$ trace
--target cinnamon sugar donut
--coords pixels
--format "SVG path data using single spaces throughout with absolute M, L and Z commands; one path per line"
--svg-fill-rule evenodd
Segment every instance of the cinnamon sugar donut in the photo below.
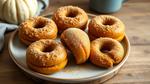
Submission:
M 107 68 L 113 67 L 113 64 L 118 64 L 123 59 L 124 55 L 124 49 L 122 45 L 117 40 L 110 38 L 105 37 L 103 38 L 99 38 L 95 40 L 94 39 L 91 43 L 90 59 L 91 62 L 96 65 L 100 67 Z
M 34 17 L 29 19 L 22 23 L 19 27 L 19 37 L 21 41 L 22 42 L 27 45 L 31 44 L 31 43 L 41 39 L 55 39 L 57 36 L 57 27 L 54 21 L 50 19 L 40 16 L 36 17 Z
M 33 70 L 43 74 L 50 74 L 58 71 L 62 69 L 66 66 L 67 62 L 67 53 L 65 49 L 62 44 L 53 40 L 47 39 L 42 39 L 44 40 L 40 40 L 33 43 L 27 48 L 26 55 L 26 60 L 27 64 L 29 67 L 29 68 L 33 69 Z
M 89 36 L 93 38 L 89 38 L 92 40 L 93 40 L 100 37 L 109 37 L 117 40 L 120 41 L 124 38 L 125 32 L 125 27 L 122 21 L 117 18 L 113 16 L 107 15 L 100 15 L 95 17 L 89 22 L 88 29 L 89 27 L 88 32 Z
M 78 7 L 74 6 L 63 6 L 65 7 L 60 7 L 53 15 L 52 19 L 54 20 L 58 27 L 59 31 L 60 32 L 61 32 L 68 28 L 74 27 L 79 28 L 83 30 L 86 28 L 87 27 L 85 27 L 88 20 L 88 17 L 85 11 L 82 9 Z

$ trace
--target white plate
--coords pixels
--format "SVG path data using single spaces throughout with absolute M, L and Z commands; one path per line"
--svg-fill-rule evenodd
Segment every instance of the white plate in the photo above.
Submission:
M 11 57 L 17 66 L 21 68 L 24 71 L 31 75 L 44 80 L 57 82 L 68 83 L 74 83 L 85 82 L 98 79 L 102 82 L 109 79 L 110 78 L 116 74 L 123 64 L 124 64 L 128 57 L 130 49 L 129 41 L 126 35 L 125 37 L 122 42 L 121 42 L 124 47 L 125 52 L 124 57 L 124 58 L 120 64 L 114 66 L 113 68 L 109 69 L 104 69 L 97 67 L 93 65 L 88 61 L 87 63 L 80 65 L 76 65 L 73 58 L 68 58 L 70 59 L 67 66 L 62 70 L 56 73 L 49 75 L 44 75 L 33 71 L 28 68 L 26 64 L 26 57 L 25 55 L 27 46 L 26 46 L 20 42 L 20 40 L 18 38 L 18 31 L 16 30 L 12 35 L 9 42 L 9 52 Z M 70 55 L 70 57 L 74 57 L 72 56 Z

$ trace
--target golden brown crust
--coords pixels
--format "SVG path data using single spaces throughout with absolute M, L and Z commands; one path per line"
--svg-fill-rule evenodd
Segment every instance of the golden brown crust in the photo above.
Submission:
M 113 67 L 113 64 L 117 64 L 120 63 L 124 56 L 124 51 L 123 47 L 118 41 L 111 38 L 103 37 L 105 38 L 99 38 L 91 42 L 91 48 L 90 57 L 90 61 L 94 64 L 101 67 L 108 68 Z
M 66 30 L 61 34 L 61 39 L 62 43 L 64 43 L 69 49 L 70 50 L 72 51 L 74 56 L 75 56 L 76 62 L 78 64 L 85 63 L 89 57 L 90 51 L 90 42 L 87 34 L 83 31 L 79 29 L 75 28 L 70 28 Z
M 96 39 L 101 37 L 96 37 L 93 35 L 88 33 L 88 35 L 91 41 L 95 40 Z M 116 39 L 117 41 L 121 41 L 124 37 L 124 33 L 123 35 Z
M 99 15 L 101 16 L 97 16 L 90 21 L 88 26 L 89 30 L 88 31 L 89 35 L 93 36 L 94 37 L 96 38 L 94 39 L 101 37 L 109 37 L 117 40 L 120 41 L 124 38 L 125 32 L 125 28 L 123 23 L 117 18 L 113 16 L 107 15 Z
M 61 32 L 68 28 L 73 27 L 79 28 L 83 30 L 86 28 L 87 27 L 85 27 L 88 20 L 88 17 L 85 11 L 82 9 L 78 7 L 74 6 L 63 6 L 65 7 L 60 7 L 53 15 L 52 19 L 54 20 L 58 27 L 59 31 L 60 32 Z
M 42 17 L 43 16 L 39 16 L 37 17 L 31 18 L 22 23 L 19 27 L 19 37 L 23 43 L 27 45 L 31 44 L 31 43 L 41 39 L 55 39 L 57 36 L 57 27 L 54 21 L 50 19 Z
M 30 68 L 35 71 L 43 74 L 51 74 L 59 71 L 65 67 L 67 63 L 68 60 L 67 59 L 65 60 L 61 63 L 50 67 L 41 67 L 34 65 L 30 63 L 27 63 L 27 64 L 29 67 Z
M 48 67 L 48 69 L 50 69 L 54 66 L 56 66 L 57 64 L 57 68 L 60 67 L 58 65 L 65 61 L 67 60 L 67 53 L 65 49 L 62 44 L 57 42 L 53 40 L 47 39 L 44 39 L 37 41 L 31 44 L 27 49 L 26 53 L 26 57 L 27 63 L 34 65 L 33 69 L 35 69 L 35 67 Z M 46 68 L 42 68 L 40 69 L 44 69 Z M 50 71 L 49 73 L 51 73 L 51 69 Z M 62 65 L 60 66 L 61 68 L 62 66 Z M 31 66 L 30 68 L 32 68 Z
M 19 38 L 20 42 L 24 44 L 29 45 L 31 44 L 31 42 L 22 38 L 20 34 Z

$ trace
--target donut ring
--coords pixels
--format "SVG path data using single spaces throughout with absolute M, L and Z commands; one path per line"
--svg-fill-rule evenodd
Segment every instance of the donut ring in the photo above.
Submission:
M 45 18 L 41 16 L 39 16 L 37 17 L 31 18 L 22 23 L 19 27 L 19 37 L 21 41 L 22 42 L 27 45 L 30 45 L 31 43 L 41 39 L 55 39 L 57 36 L 57 30 L 58 32 L 56 24 L 51 19 Z
M 43 74 L 51 74 L 56 72 L 64 68 L 67 63 L 67 60 L 65 60 L 65 61 L 57 65 L 50 67 L 41 67 L 33 65 L 29 63 L 28 64 L 28 65 L 31 69 Z
M 74 27 L 79 28 L 83 30 L 86 28 L 86 24 L 88 20 L 88 16 L 84 10 L 78 7 L 74 6 L 63 6 L 65 7 L 60 7 L 53 15 L 52 19 L 54 20 L 58 27 L 60 33 L 66 29 L 69 28 Z
M 122 21 L 117 18 L 113 16 L 107 15 L 99 15 L 101 16 L 97 16 L 92 19 L 89 23 L 88 28 L 89 28 L 88 33 L 90 36 L 90 37 L 94 37 L 92 39 L 90 38 L 91 40 L 101 37 L 109 37 L 117 40 L 120 41 L 124 38 L 125 34 L 125 27 Z
M 97 39 L 92 41 L 91 44 L 90 60 L 92 63 L 100 67 L 107 68 L 113 67 L 113 64 L 117 64 L 120 63 L 124 56 L 124 50 L 122 45 L 118 41 L 111 38 L 104 37 L 106 38 L 99 38 Z
M 40 73 L 46 74 L 50 74 L 58 71 L 66 66 L 67 62 L 67 53 L 65 49 L 62 44 L 57 42 L 53 40 L 47 39 L 42 39 L 44 40 L 40 40 L 33 43 L 27 48 L 26 55 L 26 60 L 29 67 L 30 68 Z

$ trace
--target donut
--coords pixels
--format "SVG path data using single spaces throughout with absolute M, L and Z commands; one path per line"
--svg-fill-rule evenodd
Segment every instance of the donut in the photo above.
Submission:
M 75 58 L 76 64 L 81 64 L 86 62 L 89 57 L 90 53 L 90 41 L 88 36 L 84 31 L 77 28 L 70 28 L 68 29 L 67 29 L 63 32 L 62 33 L 60 39 L 61 37 L 61 41 L 68 49 L 69 50 L 73 53 L 73 55 Z
M 57 27 L 54 21 L 50 19 L 40 16 L 36 17 L 34 17 L 27 20 L 21 24 L 20 23 L 19 30 L 19 38 L 21 41 L 23 43 L 27 45 L 30 45 L 31 43 L 41 39 L 55 39 L 57 36 Z
M 30 45 L 29 46 L 27 49 L 26 54 L 26 62 L 29 68 L 37 72 L 44 74 L 51 74 L 56 72 L 62 69 L 66 66 L 68 60 L 67 58 L 67 54 L 66 50 L 62 44 L 53 40 L 49 39 L 41 39 L 41 40 L 34 42 Z
M 125 27 L 122 21 L 119 19 L 113 16 L 107 15 L 101 15 L 97 16 L 92 19 L 91 20 L 88 25 L 88 33 L 89 37 L 93 37 L 89 39 L 93 40 L 100 37 L 107 37 L 112 38 L 116 40 L 120 41 L 124 38 L 125 34 Z
M 102 38 L 98 38 L 92 41 L 91 44 L 90 57 L 90 61 L 94 64 L 100 67 L 105 68 L 109 68 L 113 67 L 113 64 L 117 64 L 120 63 L 124 56 L 124 49 L 121 43 L 118 41 L 114 39 L 106 37 L 100 37 Z
M 88 16 L 84 10 L 78 7 L 74 6 L 63 6 L 65 7 L 60 7 L 57 11 L 56 9 L 56 13 L 55 11 L 52 18 L 54 20 L 58 27 L 59 33 L 63 32 L 65 29 L 73 27 L 82 29 L 83 31 L 86 27 L 86 24 L 88 20 Z

